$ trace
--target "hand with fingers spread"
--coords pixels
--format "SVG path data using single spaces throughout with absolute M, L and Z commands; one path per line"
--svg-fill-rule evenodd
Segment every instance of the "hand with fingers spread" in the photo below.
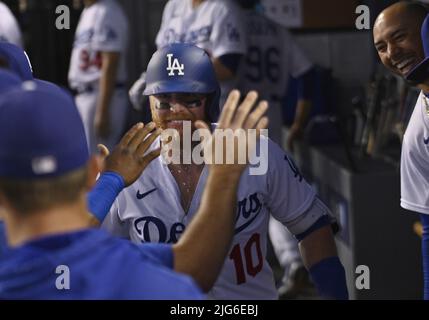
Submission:
M 249 92 L 241 104 L 239 104 L 240 96 L 240 92 L 234 89 L 229 95 L 221 114 L 218 122 L 218 126 L 207 141 L 203 141 L 206 161 L 212 164 L 212 168 L 216 168 L 216 170 L 225 170 L 228 172 L 236 172 L 241 173 L 249 162 L 248 155 L 252 153 L 256 145 L 256 139 L 251 139 L 253 135 L 248 135 L 249 130 L 256 129 L 256 138 L 258 138 L 260 133 L 259 130 L 268 128 L 268 118 L 264 116 L 268 108 L 267 101 L 262 101 L 256 105 L 258 98 L 258 94 L 254 91 Z M 233 142 L 233 146 L 228 143 L 216 144 L 216 139 L 224 140 L 224 135 L 223 130 L 232 129 L 234 135 L 234 139 L 228 141 Z M 225 156 L 228 151 L 231 152 L 231 147 L 234 151 L 232 161 L 225 162 Z M 207 124 L 201 121 L 197 121 L 195 125 L 200 129 L 208 129 Z M 216 158 L 217 152 L 222 152 L 223 160 L 219 164 Z M 245 157 L 245 161 L 239 161 L 243 158 L 239 155 L 240 150 L 246 152 Z M 218 145 L 222 145 L 222 150 L 215 150 Z M 239 143 L 244 143 L 246 146 L 239 146 Z
M 159 135 L 161 132 L 160 128 L 153 131 L 155 128 L 155 123 L 151 122 L 146 125 L 139 123 L 133 126 L 123 137 L 119 143 L 115 147 L 110 154 L 105 148 L 101 149 L 103 154 L 108 154 L 105 160 L 104 167 L 104 171 L 111 171 L 117 173 L 123 177 L 126 186 L 128 186 L 134 182 L 141 174 L 148 164 L 160 154 L 160 147 L 146 154 L 147 151 L 151 145 Z

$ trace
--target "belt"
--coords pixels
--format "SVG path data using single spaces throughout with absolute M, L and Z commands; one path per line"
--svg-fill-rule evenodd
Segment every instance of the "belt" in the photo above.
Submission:
M 99 84 L 84 84 L 77 87 L 72 90 L 74 94 L 74 95 L 79 94 L 87 93 L 91 93 L 97 90 L 99 86 L 97 85 Z M 122 89 L 126 87 L 125 83 L 117 83 L 114 88 L 117 89 Z

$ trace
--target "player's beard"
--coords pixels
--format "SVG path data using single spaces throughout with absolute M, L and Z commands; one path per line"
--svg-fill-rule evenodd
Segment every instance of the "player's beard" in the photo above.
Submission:
M 167 129 L 172 129 L 177 130 L 181 138 L 182 138 L 184 127 L 185 122 L 191 123 L 191 127 L 192 133 L 195 129 L 195 125 L 194 124 L 196 120 L 194 116 L 192 115 L 182 113 L 178 113 L 178 114 L 171 115 L 171 114 L 164 116 L 157 115 L 157 116 L 153 118 L 154 122 L 155 122 L 156 126 L 164 130 Z
M 187 112 L 187 111 L 175 113 L 169 112 L 159 112 L 154 106 L 154 104 L 151 100 L 150 108 L 151 106 L 152 118 L 153 122 L 155 123 L 157 128 L 161 128 L 162 130 L 169 129 L 176 130 L 178 134 L 174 136 L 173 139 L 180 139 L 180 149 L 183 150 L 183 145 L 184 139 L 188 139 L 191 141 L 192 149 L 201 142 L 197 141 L 192 141 L 193 134 L 197 128 L 195 127 L 195 123 L 198 119 L 192 112 Z M 184 136 L 184 125 L 187 124 L 189 125 L 189 121 L 191 125 L 191 132 L 185 132 L 186 136 Z M 161 142 L 166 143 L 171 142 L 171 135 L 169 140 L 163 141 L 163 135 L 161 133 Z M 200 119 L 206 122 L 206 119 Z M 177 121 L 176 123 L 173 121 Z
M 157 128 L 161 128 L 162 130 L 169 129 L 176 129 L 179 133 L 181 138 L 183 134 L 183 127 L 184 121 L 191 121 L 192 133 L 195 129 L 194 123 L 198 119 L 196 119 L 195 115 L 190 112 L 181 112 L 175 113 L 169 112 L 161 113 L 156 110 L 151 103 L 152 120 L 156 124 Z

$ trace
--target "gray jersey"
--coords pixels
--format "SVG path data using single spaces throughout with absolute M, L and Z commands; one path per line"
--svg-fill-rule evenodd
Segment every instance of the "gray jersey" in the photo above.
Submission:
M 269 135 L 276 142 L 281 144 L 281 133 L 282 123 L 281 102 L 286 94 L 289 76 L 298 77 L 310 69 L 312 64 L 301 49 L 294 40 L 292 36 L 286 28 L 270 20 L 265 16 L 257 12 L 252 11 L 248 11 L 245 16 L 247 41 L 247 53 L 241 64 L 238 75 L 238 87 L 244 94 L 251 90 L 256 90 L 259 94 L 261 98 L 267 100 L 270 106 L 268 111 L 269 123 Z

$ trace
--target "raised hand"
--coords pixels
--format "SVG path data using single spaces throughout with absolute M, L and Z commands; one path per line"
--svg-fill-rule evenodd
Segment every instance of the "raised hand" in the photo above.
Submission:
M 217 129 L 214 130 L 209 139 L 204 139 L 203 143 L 205 152 L 205 160 L 219 169 L 231 172 L 237 171 L 241 173 L 249 162 L 248 155 L 251 154 L 255 147 L 257 139 L 252 139 L 252 135 L 247 134 L 250 129 L 256 129 L 256 138 L 259 137 L 259 130 L 267 128 L 268 124 L 268 118 L 264 116 L 268 108 L 268 103 L 264 101 L 259 102 L 255 109 L 254 107 L 258 99 L 258 94 L 254 91 L 249 92 L 241 104 L 239 104 L 240 96 L 240 92 L 234 89 L 229 95 L 221 113 Z M 233 146 L 226 143 L 216 143 L 216 139 L 223 139 L 226 129 L 230 129 L 234 132 Z M 197 121 L 195 125 L 200 129 L 208 129 L 207 124 L 201 121 Z M 223 158 L 220 162 L 216 160 L 216 153 L 222 151 Z M 225 159 L 228 149 L 231 155 L 231 148 L 233 148 L 233 158 Z M 243 155 L 238 153 L 245 151 L 245 161 L 241 161 Z M 216 146 L 221 148 L 222 150 L 216 149 Z
M 153 131 L 155 128 L 155 124 L 151 122 L 145 126 L 142 122 L 135 125 L 125 134 L 121 140 L 110 153 L 104 148 L 101 149 L 104 155 L 108 154 L 104 162 L 104 171 L 111 171 L 121 175 L 125 182 L 125 186 L 129 186 L 131 184 L 141 175 L 143 171 L 152 160 L 159 156 L 160 152 L 160 147 L 146 154 L 147 151 L 151 145 L 161 132 L 160 128 Z

